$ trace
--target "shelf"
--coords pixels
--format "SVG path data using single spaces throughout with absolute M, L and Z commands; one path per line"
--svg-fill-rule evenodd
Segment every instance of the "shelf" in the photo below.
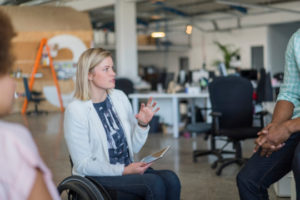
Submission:
M 180 52 L 189 50 L 190 47 L 187 45 L 171 45 L 167 47 L 162 45 L 139 45 L 138 47 L 138 51 L 143 52 L 154 52 L 169 51 Z M 96 49 L 98 47 L 99 47 L 112 51 L 116 50 L 115 49 L 115 45 L 113 44 L 108 44 L 110 45 L 104 44 L 95 44 Z

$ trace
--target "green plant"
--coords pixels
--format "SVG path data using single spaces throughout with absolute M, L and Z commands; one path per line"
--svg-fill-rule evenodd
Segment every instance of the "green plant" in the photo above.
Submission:
M 225 66 L 227 69 L 230 68 L 230 62 L 232 58 L 233 57 L 239 55 L 239 49 L 232 50 L 232 45 L 224 45 L 217 41 L 213 42 L 217 45 L 222 52 L 223 53 L 223 63 L 224 61 Z M 215 60 L 214 65 L 218 65 L 221 61 L 216 61 Z

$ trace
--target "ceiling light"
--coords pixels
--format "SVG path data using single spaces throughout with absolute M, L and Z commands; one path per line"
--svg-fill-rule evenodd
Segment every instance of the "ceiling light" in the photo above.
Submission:
M 185 30 L 186 34 L 190 35 L 191 33 L 192 35 L 192 27 L 193 29 L 192 25 L 187 25 L 186 28 L 186 32 Z
M 156 38 L 161 38 L 165 37 L 165 32 L 152 32 L 151 35 L 151 37 Z
M 151 18 L 153 20 L 158 20 L 162 18 L 160 15 L 152 15 Z

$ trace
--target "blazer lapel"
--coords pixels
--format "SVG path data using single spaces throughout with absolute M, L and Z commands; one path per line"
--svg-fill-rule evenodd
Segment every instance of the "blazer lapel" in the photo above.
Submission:
M 88 117 L 90 122 L 91 128 L 90 126 L 92 137 L 92 138 L 96 138 L 98 139 L 96 143 L 98 144 L 96 145 L 101 145 L 102 148 L 106 155 L 109 159 L 108 150 L 107 138 L 106 133 L 102 123 L 93 105 L 92 101 L 89 101 L 88 104 L 88 108 L 90 112 L 89 111 Z

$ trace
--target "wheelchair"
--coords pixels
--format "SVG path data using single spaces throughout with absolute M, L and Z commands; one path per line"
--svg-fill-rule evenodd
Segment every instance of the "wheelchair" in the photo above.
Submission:
M 73 175 L 66 178 L 58 185 L 58 190 L 60 195 L 62 199 L 75 200 L 112 200 L 111 196 L 110 195 L 105 188 L 90 177 L 85 177 L 77 176 Z
M 130 194 L 122 192 L 117 192 L 116 190 L 112 190 L 108 191 L 99 183 L 92 177 L 86 176 L 88 177 L 84 177 L 73 175 L 66 178 L 61 182 L 59 184 L 57 188 L 62 200 L 66 200 L 64 199 L 71 200 L 112 200 L 121 199 L 142 200 L 140 197 Z M 71 167 L 73 167 L 73 163 L 70 156 L 70 161 Z
M 116 199 L 116 194 L 114 194 L 115 192 L 111 194 L 100 184 L 95 180 L 91 177 L 84 177 L 73 175 L 66 178 L 61 182 L 59 184 L 57 188 L 60 195 L 62 199 L 75 200 L 109 200 Z M 71 168 L 73 167 L 73 163 L 71 159 L 71 157 L 69 157 L 71 166 Z

